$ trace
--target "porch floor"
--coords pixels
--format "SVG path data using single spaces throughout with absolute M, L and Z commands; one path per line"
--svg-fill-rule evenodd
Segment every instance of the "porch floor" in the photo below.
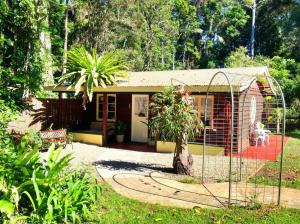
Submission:
M 270 144 L 263 146 L 259 144 L 256 148 L 255 144 L 254 146 L 250 146 L 241 153 L 237 154 L 233 154 L 233 157 L 238 157 L 254 159 L 265 160 L 276 160 L 279 155 L 280 154 L 282 149 L 281 144 L 282 135 L 270 135 Z M 286 135 L 284 138 L 284 143 L 285 145 L 288 139 Z
M 154 146 L 150 146 L 145 143 L 141 143 L 132 142 L 128 143 L 108 143 L 108 146 L 106 147 L 111 148 L 127 150 L 143 152 L 156 152 L 156 147 Z

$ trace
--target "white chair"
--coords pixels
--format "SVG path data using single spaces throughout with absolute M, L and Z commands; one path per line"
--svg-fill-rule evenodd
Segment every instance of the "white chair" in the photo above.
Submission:
M 264 148 L 265 144 L 265 143 L 270 144 L 270 139 L 268 134 L 267 132 L 269 131 L 260 128 L 259 129 L 255 129 L 253 133 L 253 139 L 255 142 L 256 147 L 257 147 L 259 140 Z
M 257 147 L 259 141 L 260 141 L 262 146 L 265 146 L 265 140 L 266 138 L 262 130 L 263 129 L 255 129 L 253 133 L 253 139 L 255 143 L 256 147 Z

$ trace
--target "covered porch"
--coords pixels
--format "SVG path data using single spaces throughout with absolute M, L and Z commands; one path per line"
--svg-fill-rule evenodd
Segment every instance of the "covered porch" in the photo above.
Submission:
M 94 93 L 92 102 L 88 103 L 85 110 L 83 109 L 81 97 L 74 98 L 72 93 L 59 91 L 59 99 L 46 99 L 42 100 L 44 110 L 36 113 L 36 119 L 41 119 L 43 113 L 44 129 L 52 128 L 53 129 L 57 129 L 64 128 L 73 133 L 73 140 L 102 146 L 103 145 L 116 144 L 116 134 L 124 134 L 124 143 L 142 143 L 147 144 L 148 140 L 148 128 L 147 124 L 148 120 L 148 110 L 151 93 L 141 93 L 111 92 L 107 93 L 103 92 L 98 92 Z M 121 133 L 117 133 L 116 126 L 120 122 L 126 127 Z
M 93 101 L 87 104 L 86 110 L 83 110 L 81 97 L 74 99 L 70 97 L 70 92 L 67 99 L 65 96 L 66 92 L 59 92 L 59 99 L 55 99 L 43 100 L 44 107 L 46 108 L 46 117 L 44 125 L 44 129 L 51 127 L 54 129 L 66 128 L 73 136 L 73 141 L 75 141 L 102 146 L 106 146 L 110 148 L 117 148 L 145 152 L 155 152 L 170 153 L 174 152 L 175 144 L 171 142 L 153 141 L 150 136 L 147 124 L 149 116 L 149 105 L 151 97 L 153 93 L 149 92 L 138 93 L 116 92 L 96 92 L 93 97 Z M 124 142 L 120 143 L 116 142 L 116 123 L 120 121 L 127 125 L 124 134 Z M 205 154 L 212 155 L 224 155 L 224 146 L 213 145 L 213 146 L 206 145 L 206 150 Z M 196 142 L 189 143 L 189 148 L 194 155 L 202 155 L 202 148 L 201 139 L 196 139 Z M 210 128 L 209 132 L 210 140 L 214 141 L 215 137 L 211 135 L 220 135 L 217 133 L 224 130 L 214 129 Z M 217 121 L 216 124 L 214 128 L 217 128 Z M 220 110 L 214 110 L 217 112 Z

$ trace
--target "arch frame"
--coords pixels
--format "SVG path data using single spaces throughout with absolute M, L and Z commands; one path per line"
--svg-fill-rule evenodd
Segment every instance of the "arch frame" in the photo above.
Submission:
M 205 168 L 206 158 L 205 154 L 207 145 L 206 146 L 207 136 L 207 127 L 208 104 L 208 99 L 210 94 L 212 94 L 211 88 L 215 79 L 219 76 L 223 76 L 227 82 L 228 88 L 228 92 L 230 95 L 231 110 L 230 127 L 230 139 L 229 158 L 228 181 L 228 207 L 232 205 L 232 191 L 233 181 L 232 177 L 233 167 L 233 151 L 234 137 L 235 113 L 235 91 L 231 83 L 230 78 L 231 74 L 221 71 L 217 71 L 213 76 L 210 81 L 206 91 L 205 98 L 204 123 L 203 139 L 202 150 L 202 183 L 204 186 Z M 282 129 L 281 134 L 281 146 L 280 163 L 278 181 L 278 190 L 277 205 L 280 205 L 282 182 L 282 173 L 283 163 L 284 147 L 285 127 L 286 105 L 284 95 L 281 87 L 276 79 L 269 74 L 264 73 L 266 78 L 274 95 L 278 96 L 282 100 L 282 104 L 283 112 L 281 124 Z M 239 165 L 240 175 L 237 179 L 241 181 L 243 157 L 243 129 L 245 116 L 245 111 L 243 110 L 237 115 L 241 117 L 241 123 L 240 130 L 236 131 L 241 135 L 236 139 L 240 139 L 240 147 L 238 146 L 239 151 L 240 150 Z M 243 91 L 245 94 L 243 97 L 242 107 L 244 108 L 246 99 L 248 92 L 253 84 L 254 83 L 258 82 L 258 78 L 254 78 Z M 192 87 L 189 85 L 181 81 L 176 79 L 172 79 L 171 82 L 174 86 L 173 81 Z M 277 94 L 275 88 L 280 91 Z M 196 88 L 194 92 L 198 92 Z M 240 106 L 240 98 L 238 98 Z
M 282 101 L 282 107 L 283 111 L 282 115 L 282 119 L 281 126 L 282 124 L 281 138 L 281 142 L 280 163 L 279 167 L 278 186 L 277 206 L 279 206 L 281 201 L 282 180 L 283 163 L 284 149 L 284 143 L 286 124 L 286 104 L 284 94 L 282 89 L 280 85 L 277 80 L 268 73 L 269 74 L 265 74 L 266 78 L 270 85 L 270 87 L 274 95 L 278 95 L 279 94 L 280 98 Z M 240 170 L 242 169 L 242 165 L 243 159 L 242 161 L 243 151 L 243 139 L 244 115 L 244 111 L 246 110 L 242 110 L 241 126 L 240 135 L 240 142 L 241 140 L 240 147 Z M 242 107 L 243 108 L 245 107 L 246 97 L 248 96 L 248 92 L 251 88 L 251 87 L 254 83 L 258 82 L 257 78 L 256 78 L 251 81 L 251 82 L 246 90 L 243 98 Z M 275 88 L 276 87 L 277 87 L 279 91 L 279 93 L 276 93 Z M 240 174 L 239 180 L 241 180 L 241 171 Z M 279 107 L 278 106 L 278 102 L 277 104 L 277 108 L 281 108 Z
M 210 91 L 211 85 L 212 87 L 213 82 L 218 75 L 222 75 L 226 80 L 229 87 L 231 102 L 231 108 L 230 129 L 230 142 L 229 157 L 230 155 L 229 162 L 229 175 L 228 180 L 229 184 L 228 189 L 228 206 L 231 206 L 232 188 L 232 161 L 233 141 L 234 120 L 234 94 L 232 85 L 229 78 L 228 74 L 222 71 L 219 71 L 215 73 L 211 79 L 207 88 L 205 102 L 204 123 L 204 131 L 202 153 L 202 183 L 204 183 L 204 179 L 205 161 L 205 157 L 206 137 L 206 128 L 207 114 L 208 102 L 208 98 Z

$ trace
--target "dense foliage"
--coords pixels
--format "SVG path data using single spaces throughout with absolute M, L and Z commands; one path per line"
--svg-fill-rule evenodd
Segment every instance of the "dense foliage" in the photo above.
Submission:
M 62 148 L 54 150 L 54 146 L 50 147 L 47 158 L 45 159 L 40 158 L 39 149 L 41 145 L 29 134 L 25 135 L 18 145 L 12 137 L 8 136 L 5 130 L 7 124 L 14 116 L 14 112 L 7 107 L 0 101 L 0 149 L 0 223 L 7 223 L 8 220 L 14 223 L 18 221 L 25 220 L 30 223 L 65 223 L 69 222 L 78 223 L 89 218 L 90 214 L 99 194 L 99 187 L 95 184 L 89 175 L 77 171 L 67 172 L 67 168 L 72 157 L 70 154 L 63 156 L 61 154 Z
M 43 25 L 42 12 L 38 13 L 34 3 L 34 1 L 26 1 L 18 0 L 13 2 L 9 1 L 1 1 L 0 4 L 0 80 L 1 86 L 5 86 L 9 88 L 9 92 L 7 89 L 1 88 L 0 93 L 1 98 L 5 99 L 13 97 L 19 99 L 23 96 L 28 96 L 30 90 L 34 92 L 39 89 L 42 82 L 42 75 L 44 71 L 44 64 L 46 62 L 42 59 L 40 35 L 43 33 L 42 28 Z
M 235 51 L 230 54 L 225 60 L 225 64 L 227 67 L 264 66 L 268 66 L 271 74 L 279 83 L 283 89 L 288 104 L 292 103 L 295 98 L 300 98 L 300 64 L 293 59 L 287 59 L 279 56 L 275 56 L 271 58 L 264 56 L 257 56 L 252 60 L 246 54 L 246 48 L 240 47 Z
M 136 71 L 147 70 L 185 69 L 194 68 L 221 67 L 230 65 L 224 61 L 233 52 L 240 47 L 247 47 L 250 41 L 253 0 L 224 0 L 220 1 L 212 0 L 205 1 L 183 0 L 124 0 L 110 0 L 106 1 L 78 0 L 67 1 L 57 0 L 21 0 L 13 1 L 0 1 L 0 84 L 7 87 L 11 91 L 1 88 L 0 95 L 1 99 L 19 99 L 40 91 L 42 85 L 53 83 L 62 74 L 64 50 L 74 47 L 84 47 L 89 51 L 94 48 L 98 54 L 113 50 L 122 49 L 130 63 L 130 69 Z M 269 0 L 257 0 L 255 54 L 265 58 L 259 62 L 273 67 L 280 66 L 279 72 L 283 72 L 281 63 L 285 61 L 287 70 L 292 71 L 284 74 L 288 80 L 293 80 L 300 61 L 300 2 L 296 0 L 281 1 Z M 294 90 L 286 93 L 290 99 L 297 98 Z M 275 62 L 274 56 L 281 57 Z M 285 90 L 292 90 L 286 85 Z

